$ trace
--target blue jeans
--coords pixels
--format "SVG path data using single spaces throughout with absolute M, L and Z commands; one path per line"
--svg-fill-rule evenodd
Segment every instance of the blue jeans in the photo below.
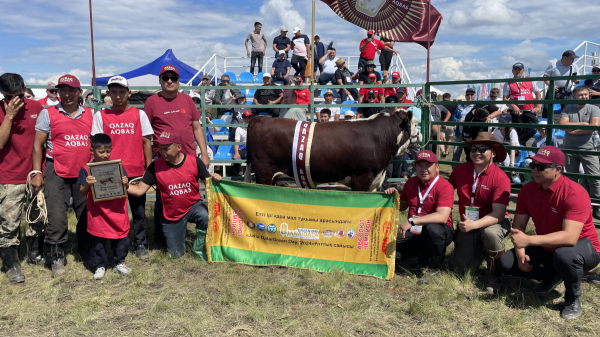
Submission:
M 187 228 L 187 223 L 191 222 L 195 224 L 197 229 L 206 230 L 208 222 L 208 215 L 207 206 L 201 201 L 199 201 L 191 207 L 191 208 L 179 221 L 172 221 L 165 219 L 162 210 L 162 205 L 157 201 L 156 205 L 156 209 L 158 209 L 160 205 L 161 224 L 167 248 L 173 258 L 178 258 L 185 254 L 185 239 Z
M 328 73 L 324 74 L 322 73 L 319 77 L 318 81 L 319 85 L 324 85 L 331 81 L 333 79 L 334 75 L 334 73 Z

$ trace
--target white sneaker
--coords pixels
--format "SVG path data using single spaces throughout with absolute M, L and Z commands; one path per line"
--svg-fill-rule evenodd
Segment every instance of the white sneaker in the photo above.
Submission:
M 122 275 L 126 275 L 130 274 L 131 270 L 131 269 L 127 267 L 124 263 L 119 263 L 114 269 L 113 267 L 113 272 L 114 272 L 118 273 Z
M 103 267 L 99 267 L 101 268 L 97 268 L 94 274 L 94 279 L 97 280 L 102 280 L 105 275 L 105 268 Z

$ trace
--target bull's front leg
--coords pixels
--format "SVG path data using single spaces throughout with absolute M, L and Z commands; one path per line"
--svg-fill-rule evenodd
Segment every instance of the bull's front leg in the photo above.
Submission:
M 353 176 L 352 179 L 351 187 L 353 191 L 366 191 L 373 192 L 377 190 L 381 185 L 385 179 L 385 170 L 381 170 L 383 171 L 377 173 L 371 172 L 366 173 L 358 176 Z

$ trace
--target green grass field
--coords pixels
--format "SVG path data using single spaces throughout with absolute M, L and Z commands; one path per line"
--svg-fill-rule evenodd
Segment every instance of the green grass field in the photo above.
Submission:
M 326 274 L 307 270 L 275 267 L 256 267 L 227 263 L 208 264 L 200 261 L 190 252 L 195 231 L 191 223 L 188 227 L 188 254 L 175 261 L 158 251 L 151 251 L 151 261 L 143 263 L 130 253 L 125 263 L 134 271 L 126 278 L 109 271 L 102 281 L 94 281 L 91 272 L 74 260 L 75 249 L 70 249 L 66 274 L 53 279 L 49 270 L 40 266 L 22 266 L 27 279 L 24 285 L 10 285 L 4 275 L 0 275 L 0 336 L 279 336 L 283 335 L 300 336 L 591 336 L 600 334 L 600 288 L 587 284 L 583 285 L 583 316 L 574 322 L 563 321 L 559 315 L 564 287 L 559 285 L 559 295 L 541 300 L 531 293 L 536 282 L 519 279 L 505 279 L 505 289 L 498 296 L 488 297 L 484 291 L 483 269 L 462 276 L 447 270 L 429 286 L 419 285 L 417 276 L 411 269 L 397 269 L 395 278 L 391 281 L 336 272 Z M 75 218 L 71 212 L 69 242 L 75 244 Z M 150 242 L 152 242 L 152 203 L 147 206 Z

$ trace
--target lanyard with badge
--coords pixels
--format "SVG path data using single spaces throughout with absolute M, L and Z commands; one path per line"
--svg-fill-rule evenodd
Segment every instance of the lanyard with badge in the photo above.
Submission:
M 522 96 L 522 91 L 521 86 L 519 82 L 516 82 L 516 83 L 518 90 L 518 100 L 523 101 L 521 100 L 525 100 L 525 96 L 523 94 Z
M 473 175 L 474 181 L 471 192 L 471 202 L 470 206 L 465 207 L 465 215 L 468 219 L 472 221 L 476 221 L 479 220 L 479 207 L 477 207 L 473 205 L 476 198 L 477 198 L 477 194 L 479 185 L 479 181 L 480 175 L 484 172 L 482 171 L 478 175 L 474 169 L 474 173 Z
M 418 213 L 412 217 L 414 218 L 418 218 L 421 212 L 422 206 L 425 200 L 434 186 L 437 182 L 439 178 L 439 174 L 433 181 L 429 187 L 426 191 L 424 195 L 421 194 L 421 190 L 419 185 L 418 190 L 419 204 L 417 212 Z M 410 232 L 416 234 L 420 235 L 422 231 L 422 225 L 413 225 L 410 230 Z

